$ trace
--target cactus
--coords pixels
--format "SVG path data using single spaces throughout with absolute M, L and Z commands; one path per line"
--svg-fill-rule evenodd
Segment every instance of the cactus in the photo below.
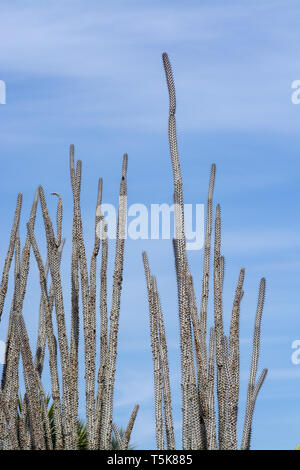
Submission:
M 56 234 L 50 217 L 43 188 L 39 187 L 35 195 L 27 227 L 26 241 L 21 255 L 19 231 L 22 197 L 19 193 L 0 289 L 0 317 L 3 311 L 8 283 L 9 273 L 14 257 L 14 293 L 11 305 L 6 346 L 6 354 L 0 393 L 0 440 L 2 449 L 78 449 L 78 432 L 89 449 L 110 449 L 112 440 L 114 381 L 115 377 L 124 251 L 124 237 L 118 236 L 124 232 L 124 204 L 120 204 L 118 218 L 111 312 L 109 322 L 107 315 L 107 273 L 108 241 L 105 235 L 105 221 L 101 210 L 102 190 L 102 179 L 99 180 L 95 221 L 95 238 L 89 271 L 86 256 L 80 200 L 82 162 L 78 159 L 75 170 L 74 155 L 74 146 L 70 146 L 70 173 L 73 196 L 73 221 L 71 275 L 71 330 L 68 338 L 66 323 L 66 312 L 61 277 L 61 256 L 65 241 L 62 237 L 62 224 L 63 210 L 62 199 L 58 193 L 51 193 L 58 198 L 56 221 Z M 38 337 L 35 354 L 31 352 L 23 311 L 23 303 L 26 291 L 31 249 L 39 270 L 41 295 L 39 317 Z M 78 421 L 78 360 L 80 297 L 81 297 L 85 354 L 85 378 L 86 426 Z M 96 268 L 102 239 L 100 303 L 101 331 L 101 354 L 96 388 Z M 40 203 L 47 243 L 47 261 L 43 262 L 34 231 L 38 202 Z M 48 344 L 52 403 L 50 415 L 47 410 L 48 401 L 42 383 L 46 344 Z M 127 450 L 138 409 L 136 404 L 126 430 L 120 439 L 120 447 Z M 120 187 L 120 196 L 126 196 L 127 155 L 124 154 Z M 19 398 L 20 386 L 19 365 L 22 358 L 21 374 L 25 383 L 25 395 L 20 409 Z M 102 229 L 101 238 L 97 232 L 100 223 Z M 55 440 L 51 439 L 55 428 Z M 55 321 L 57 328 L 57 338 L 55 334 Z M 51 282 L 47 281 L 49 271 Z
M 240 373 L 239 329 L 241 300 L 243 296 L 243 286 L 245 269 L 241 268 L 235 292 L 229 335 L 225 336 L 223 321 L 223 309 L 222 305 L 224 272 L 224 258 L 221 254 L 221 212 L 219 203 L 216 207 L 214 226 L 213 288 L 214 309 L 214 327 L 209 330 L 209 346 L 207 352 L 207 326 L 212 229 L 213 221 L 212 208 L 216 166 L 212 164 L 209 185 L 206 216 L 206 227 L 200 312 L 197 305 L 192 276 L 189 269 L 184 226 L 184 202 L 182 181 L 177 143 L 175 114 L 176 110 L 176 99 L 174 81 L 168 56 L 165 52 L 162 57 L 165 71 L 169 95 L 169 143 L 174 185 L 175 221 L 175 237 L 173 241 L 176 274 L 180 332 L 182 411 L 182 449 L 187 450 L 207 449 L 238 450 L 237 425 Z M 143 252 L 143 258 L 148 296 L 150 320 L 150 331 L 154 370 L 154 386 L 156 429 L 157 449 L 175 449 L 167 347 L 164 323 L 156 281 L 150 270 L 147 254 Z M 254 410 L 257 396 L 268 371 L 264 369 L 257 380 L 257 372 L 260 344 L 260 331 L 265 292 L 265 281 L 263 277 L 260 282 L 253 341 L 252 361 L 249 380 L 241 449 L 248 450 L 250 446 Z M 215 383 L 217 391 L 215 395 Z
M 123 450 L 128 449 L 131 434 L 138 410 L 137 404 L 132 411 L 126 430 L 121 432 L 113 423 L 113 406 L 125 240 L 124 236 L 127 187 L 126 177 L 128 156 L 124 155 L 122 168 L 110 317 L 108 318 L 107 274 L 108 252 L 107 225 L 102 212 L 102 179 L 99 180 L 96 204 L 94 244 L 89 267 L 86 253 L 80 202 L 82 161 L 74 162 L 74 145 L 70 146 L 70 175 L 73 198 L 71 277 L 71 329 L 67 331 L 67 321 L 61 272 L 61 261 L 65 240 L 63 236 L 63 201 L 58 192 L 51 193 L 57 197 L 56 230 L 50 217 L 43 188 L 39 187 L 35 194 L 28 222 L 25 244 L 21 252 L 19 229 L 23 195 L 18 195 L 12 228 L 0 286 L 0 319 L 3 313 L 11 267 L 14 261 L 14 289 L 10 309 L 5 358 L 0 391 L 0 444 L 2 449 L 63 449 L 70 450 L 78 448 L 78 433 L 87 449 L 109 450 L 113 444 Z M 240 269 L 234 300 L 229 335 L 225 335 L 223 323 L 223 305 L 224 258 L 221 253 L 221 209 L 217 204 L 214 221 L 213 270 L 214 327 L 207 332 L 213 224 L 213 196 L 216 168 L 212 164 L 208 192 L 201 301 L 199 310 L 187 255 L 184 222 L 184 198 L 176 131 L 176 101 L 174 81 L 168 56 L 164 52 L 163 59 L 169 95 L 169 141 L 174 183 L 175 235 L 173 242 L 176 275 L 180 331 L 182 418 L 182 446 L 183 450 L 198 449 L 238 449 L 237 426 L 240 374 L 239 326 L 245 268 Z M 154 370 L 154 388 L 157 449 L 176 449 L 165 325 L 156 279 L 151 272 L 147 255 L 143 253 L 150 317 L 150 331 Z M 265 278 L 260 281 L 254 332 L 252 357 L 241 449 L 250 449 L 252 426 L 256 400 L 267 373 L 265 368 L 257 380 L 261 322 L 265 291 Z M 33 354 L 30 345 L 23 310 L 32 253 L 38 268 L 40 285 L 40 302 L 37 344 Z M 85 426 L 78 419 L 79 393 L 79 366 L 78 355 L 80 320 L 82 316 L 83 322 L 85 373 Z M 101 249 L 100 285 L 100 365 L 96 372 L 96 349 L 97 261 Z M 35 235 L 35 227 L 38 202 L 41 209 L 46 238 L 47 258 L 44 264 Z M 42 383 L 45 359 L 49 360 L 52 406 L 48 414 L 48 400 Z M 25 385 L 25 395 L 20 408 L 19 397 L 22 380 Z M 100 225 L 101 237 L 97 231 Z

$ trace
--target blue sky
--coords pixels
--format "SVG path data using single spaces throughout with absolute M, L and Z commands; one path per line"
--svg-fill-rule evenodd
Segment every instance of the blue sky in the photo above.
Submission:
M 64 203 L 66 247 L 64 255 L 64 279 L 65 295 L 68 302 L 72 204 L 68 165 L 68 146 L 74 142 L 77 156 L 83 160 L 82 204 L 87 245 L 90 253 L 98 176 L 104 178 L 104 202 L 117 202 L 122 153 L 129 152 L 128 203 L 152 203 L 172 202 L 172 179 L 167 136 L 168 99 L 160 53 L 167 50 L 173 66 L 178 100 L 177 114 L 178 134 L 186 203 L 205 203 L 210 165 L 214 162 L 217 166 L 215 201 L 221 203 L 223 223 L 223 251 L 226 261 L 224 316 L 228 326 L 236 279 L 241 265 L 246 267 L 245 292 L 241 314 L 242 378 L 240 412 L 242 420 L 259 279 L 264 275 L 267 280 L 267 294 L 262 329 L 260 368 L 269 367 L 269 373 L 258 400 L 255 416 L 252 446 L 256 449 L 290 449 L 300 442 L 300 367 L 291 363 L 291 343 L 300 336 L 299 293 L 299 177 L 300 107 L 291 103 L 291 83 L 300 78 L 300 6 L 297 0 L 259 0 L 197 1 L 116 1 L 91 0 L 15 1 L 1 0 L 0 77 L 7 85 L 7 105 L 0 105 L 0 212 L 1 216 L 0 261 L 3 267 L 17 192 L 22 192 L 24 197 L 21 238 L 24 243 L 26 222 L 36 187 L 42 183 L 47 194 L 54 191 L 62 195 Z M 124 426 L 136 401 L 141 405 L 133 435 L 137 448 L 155 448 L 153 408 L 152 363 L 148 322 L 148 311 L 141 255 L 143 248 L 148 251 L 152 270 L 157 276 L 166 323 L 177 439 L 180 445 L 180 378 L 176 286 L 171 241 L 128 240 L 126 250 L 115 402 L 115 422 Z M 24 313 L 34 347 L 39 300 L 36 268 L 33 262 Z M 199 300 L 202 256 L 200 252 L 189 253 Z M 9 305 L 7 301 L 1 327 L 0 340 L 5 338 Z M 54 215 L 56 201 L 49 196 L 49 206 Z

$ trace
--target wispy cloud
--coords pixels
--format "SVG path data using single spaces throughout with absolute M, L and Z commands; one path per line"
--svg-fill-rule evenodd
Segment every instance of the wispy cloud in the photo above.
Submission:
M 272 368 L 269 372 L 269 377 L 267 377 L 271 380 L 290 380 L 299 379 L 300 377 L 300 367 L 294 366 L 294 368 L 273 369 Z
M 234 252 L 235 254 L 239 253 L 264 252 L 280 250 L 281 251 L 289 250 L 300 246 L 300 241 L 299 234 L 274 228 L 274 230 L 269 230 L 253 231 L 253 230 L 229 232 L 224 233 L 223 240 L 223 246 L 224 252 Z
M 9 1 L 2 4 L 0 42 L 6 46 L 0 48 L 1 69 L 8 77 L 8 103 L 12 87 L 24 87 L 23 93 L 27 93 L 29 80 L 40 78 L 40 86 L 47 95 L 54 81 L 58 82 L 58 89 L 51 96 L 50 109 L 55 110 L 63 96 L 66 102 L 76 101 L 78 112 L 73 123 L 95 125 L 111 128 L 160 130 L 163 125 L 162 119 L 166 96 L 162 81 L 160 54 L 166 49 L 177 57 L 174 66 L 181 112 L 180 125 L 184 130 L 255 129 L 296 129 L 295 110 L 290 103 L 290 82 L 296 78 L 293 29 L 289 28 L 289 34 L 277 25 L 294 21 L 293 9 L 287 10 L 282 3 L 256 2 L 240 5 L 232 1 L 227 3 L 226 10 L 221 3 L 212 4 L 189 1 L 183 5 L 178 2 L 171 10 L 168 3 L 155 4 L 143 1 L 115 2 L 113 9 L 110 2 L 91 2 L 92 8 L 88 10 L 84 1 L 62 2 L 54 1 L 50 3 L 21 2 L 18 11 Z M 45 97 L 32 96 L 40 108 L 45 105 Z M 279 117 L 284 113 L 291 116 L 283 121 Z M 20 77 L 10 85 L 9 77 Z M 267 17 L 272 17 L 272 22 L 266 22 Z
M 278 369 L 274 368 L 270 368 L 268 371 L 267 380 L 282 381 L 299 379 L 300 377 L 300 367 L 295 366 L 292 368 L 282 368 Z M 241 380 L 246 381 L 249 379 L 249 371 L 245 370 L 241 372 Z

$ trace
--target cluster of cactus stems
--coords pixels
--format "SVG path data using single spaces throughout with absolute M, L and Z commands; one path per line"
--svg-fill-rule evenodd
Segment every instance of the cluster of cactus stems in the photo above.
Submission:
M 10 311 L 5 358 L 0 393 L 0 448 L 5 449 L 61 449 L 70 450 L 78 448 L 78 417 L 79 395 L 78 391 L 79 367 L 78 353 L 80 330 L 80 319 L 82 315 L 85 356 L 85 392 L 87 449 L 110 449 L 113 430 L 120 449 L 127 449 L 139 405 L 134 406 L 127 428 L 122 437 L 113 422 L 113 405 L 123 265 L 126 215 L 125 197 L 127 193 L 126 183 L 127 155 L 124 154 L 120 191 L 110 320 L 108 322 L 107 277 L 108 249 L 107 226 L 101 209 L 102 193 L 102 179 L 99 180 L 95 220 L 95 241 L 88 270 L 83 231 L 80 200 L 82 163 L 79 159 L 74 167 L 74 146 L 70 147 L 70 173 L 73 196 L 72 256 L 71 275 L 71 330 L 68 337 L 61 274 L 61 257 L 65 241 L 62 237 L 62 223 L 63 209 L 61 197 L 56 193 L 58 200 L 56 219 L 56 234 L 48 211 L 44 191 L 41 185 L 36 192 L 27 226 L 26 240 L 21 254 L 19 230 L 22 197 L 19 193 L 0 289 L 0 313 L 1 317 L 8 288 L 9 273 L 14 257 L 14 291 Z M 37 344 L 34 355 L 31 349 L 23 315 L 23 305 L 29 272 L 31 251 L 38 267 L 41 293 Z M 53 443 L 47 409 L 47 397 L 42 384 L 42 376 L 46 354 L 47 344 L 51 379 L 51 395 L 53 402 L 53 419 L 55 431 L 55 443 Z M 44 265 L 34 232 L 38 203 L 41 208 L 47 244 L 47 259 Z M 96 378 L 97 341 L 96 334 L 97 287 L 100 284 L 100 363 Z M 17 412 L 21 390 L 21 373 L 26 387 L 21 413 Z M 97 283 L 97 257 L 102 243 L 100 283 Z M 55 319 L 57 333 L 55 337 Z
M 240 360 L 239 337 L 240 306 L 243 295 L 245 268 L 240 269 L 233 305 L 229 337 L 224 334 L 222 301 L 224 274 L 224 258 L 221 254 L 221 218 L 220 205 L 216 206 L 214 225 L 213 269 L 214 327 L 210 329 L 207 349 L 207 313 L 208 307 L 213 217 L 213 194 L 216 168 L 213 163 L 211 169 L 207 205 L 201 303 L 198 311 L 192 276 L 189 270 L 184 225 L 184 205 L 182 179 L 177 143 L 175 114 L 176 108 L 175 89 L 170 62 L 166 53 L 163 53 L 163 60 L 169 95 L 169 115 L 168 132 L 174 184 L 175 234 L 173 241 L 177 284 L 180 332 L 182 418 L 182 449 L 187 450 L 207 449 L 238 450 L 237 426 L 240 378 Z M 155 277 L 151 273 L 147 255 L 144 251 L 143 257 L 148 295 L 150 319 L 150 330 L 154 371 L 155 416 L 156 420 L 156 441 L 158 449 L 175 449 L 175 443 L 167 348 L 163 316 Z M 250 449 L 252 423 L 256 399 L 267 373 L 265 368 L 257 380 L 257 372 L 260 344 L 260 331 L 265 292 L 265 279 L 261 278 L 254 332 L 252 358 L 241 447 L 242 451 Z
M 18 195 L 11 235 L 0 287 L 0 319 L 3 312 L 11 267 L 14 259 L 14 288 L 10 311 L 4 364 L 0 392 L 0 449 L 64 449 L 78 449 L 79 367 L 78 359 L 81 316 L 83 321 L 85 372 L 86 433 L 88 449 L 107 450 L 111 448 L 112 431 L 120 449 L 127 450 L 139 406 L 134 407 L 125 432 L 121 434 L 113 422 L 113 406 L 126 222 L 126 178 L 128 157 L 124 154 L 121 178 L 110 316 L 108 320 L 107 277 L 108 253 L 107 225 L 102 210 L 102 179 L 99 178 L 95 219 L 95 239 L 89 267 L 84 242 L 80 199 L 82 161 L 74 162 L 74 147 L 70 146 L 70 175 L 73 197 L 72 251 L 71 270 L 71 329 L 68 336 L 61 273 L 61 259 L 65 240 L 62 236 L 63 205 L 59 193 L 51 193 L 58 198 L 55 232 L 48 210 L 43 187 L 39 187 L 35 195 L 28 223 L 25 243 L 21 253 L 19 229 L 23 195 Z M 240 375 L 239 325 L 245 269 L 240 270 L 233 305 L 229 337 L 224 334 L 222 301 L 224 274 L 224 258 L 221 254 L 221 220 L 220 205 L 216 207 L 214 227 L 213 293 L 214 299 L 214 328 L 210 328 L 207 346 L 207 320 L 213 216 L 213 195 L 216 167 L 212 164 L 208 194 L 201 302 L 199 312 L 187 256 L 184 223 L 184 202 L 181 172 L 177 145 L 175 111 L 176 105 L 175 88 L 168 56 L 164 52 L 163 59 L 169 94 L 169 140 L 174 182 L 175 232 L 173 243 L 177 281 L 180 331 L 182 415 L 182 446 L 183 450 L 198 449 L 237 449 L 237 427 Z M 154 389 L 157 449 L 176 449 L 166 336 L 162 311 L 155 277 L 151 273 L 147 256 L 143 253 L 149 304 L 151 341 L 154 369 Z M 257 380 L 257 372 L 260 343 L 260 329 L 265 290 L 265 278 L 260 283 L 254 334 L 252 359 L 241 448 L 249 450 L 253 417 L 256 399 L 267 373 L 265 368 Z M 23 314 L 23 306 L 30 266 L 31 252 L 38 268 L 41 292 L 37 343 L 34 355 L 31 349 Z M 41 209 L 47 244 L 47 258 L 44 264 L 35 236 L 35 226 L 38 203 Z M 53 424 L 47 411 L 48 399 L 42 384 L 45 357 L 48 357 L 51 380 L 51 395 L 53 402 Z M 97 341 L 97 284 L 100 284 L 99 302 L 100 308 L 100 336 L 99 367 L 96 375 Z M 100 282 L 97 283 L 97 258 L 101 250 Z M 21 378 L 25 385 L 25 393 L 20 412 Z M 55 442 L 52 437 L 54 425 Z

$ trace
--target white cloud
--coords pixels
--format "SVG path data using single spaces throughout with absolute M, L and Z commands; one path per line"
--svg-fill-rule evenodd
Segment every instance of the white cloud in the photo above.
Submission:
M 266 380 L 268 381 L 273 380 L 295 380 L 295 379 L 299 380 L 300 378 L 300 367 L 295 366 L 292 368 L 280 368 L 276 369 L 272 368 L 268 369 L 268 372 Z M 241 380 L 246 381 L 249 379 L 249 371 L 245 370 L 241 372 Z M 261 368 L 258 372 L 259 375 L 262 369 Z
M 227 231 L 224 233 L 222 241 L 224 253 L 232 252 L 237 253 L 257 253 L 263 251 L 263 252 L 279 250 L 287 250 L 293 248 L 299 247 L 300 243 L 299 234 L 295 232 L 279 230 L 276 229 L 272 230 L 268 230 L 252 231 L 250 230 L 237 232 L 239 231 L 231 232 Z
M 164 130 L 167 97 L 160 56 L 164 49 L 169 51 L 174 68 L 180 108 L 179 128 L 187 130 L 248 129 L 275 129 L 288 130 L 297 128 L 297 112 L 290 102 L 290 83 L 295 79 L 296 67 L 293 49 L 296 29 L 290 28 L 289 34 L 282 28 L 277 28 L 279 20 L 287 22 L 293 14 L 283 10 L 280 3 L 252 2 L 250 6 L 229 2 L 225 10 L 222 4 L 209 6 L 189 1 L 189 7 L 176 3 L 172 9 L 167 3 L 131 2 L 114 2 L 114 9 L 111 2 L 91 2 L 93 8 L 87 9 L 84 1 L 40 3 L 34 1 L 18 8 L 7 2 L 1 8 L 0 55 L 2 72 L 15 77 L 13 85 L 8 81 L 8 104 L 10 87 L 21 87 L 28 80 L 39 79 L 41 84 L 45 81 L 60 79 L 59 87 L 50 97 L 55 118 L 63 119 L 59 105 L 62 99 L 75 102 L 77 110 L 72 119 L 73 125 L 95 125 L 110 128 Z M 264 17 L 272 14 L 274 23 L 264 24 Z M 252 28 L 255 20 L 258 37 L 253 36 Z M 40 99 L 40 107 L 45 106 L 45 99 L 33 96 L 35 100 Z M 257 15 L 263 11 L 266 16 L 261 15 L 257 25 Z M 236 37 L 240 37 L 238 44 L 241 52 L 237 51 Z M 240 36 L 242 30 L 248 33 Z
M 283 380 L 296 379 L 300 379 L 300 367 L 294 366 L 294 368 L 271 369 L 270 370 L 268 375 L 268 379 L 271 380 Z
M 269 336 L 264 336 L 263 339 L 263 344 L 270 343 L 268 344 L 283 343 L 290 342 L 290 338 L 286 336 L 275 336 L 267 337 Z M 253 343 L 253 339 L 251 338 L 240 338 L 240 344 L 251 344 Z

